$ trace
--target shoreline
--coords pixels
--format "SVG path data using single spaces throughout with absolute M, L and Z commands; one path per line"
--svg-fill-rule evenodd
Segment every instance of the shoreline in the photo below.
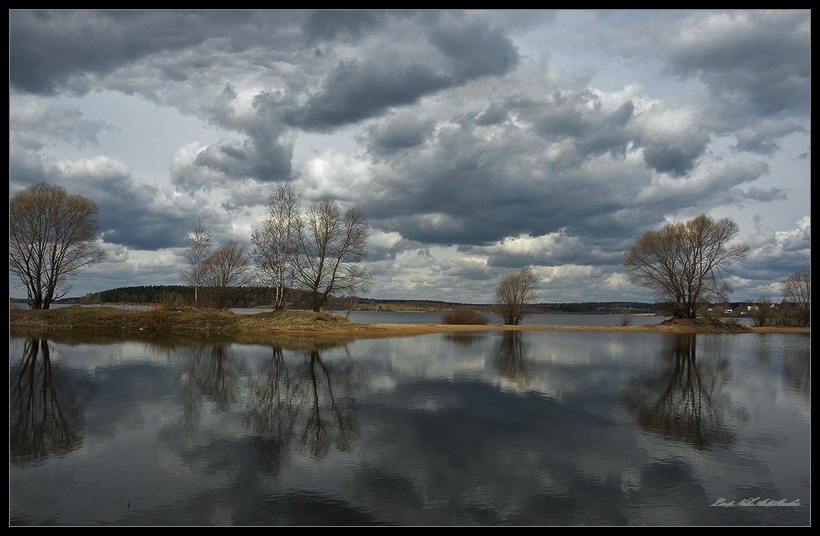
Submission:
M 335 314 L 287 310 L 249 314 L 209 309 L 161 307 L 150 310 L 133 310 L 111 307 L 92 307 L 73 306 L 46 310 L 10 310 L 10 334 L 67 332 L 76 334 L 93 333 L 110 337 L 160 335 L 193 337 L 208 336 L 264 341 L 273 337 L 345 340 L 415 336 L 433 334 L 519 331 L 609 332 L 681 334 L 793 334 L 810 335 L 810 327 L 753 327 L 702 319 L 692 320 L 672 319 L 656 324 L 623 326 L 517 325 L 490 324 L 474 325 L 452 324 L 357 323 Z
M 312 331 L 311 335 L 352 336 L 360 338 L 402 337 L 442 333 L 457 333 L 507 331 L 551 331 L 596 332 L 655 333 L 678 334 L 733 334 L 737 333 L 768 334 L 810 334 L 810 327 L 748 327 L 738 330 L 711 329 L 706 326 L 686 326 L 671 324 L 657 324 L 641 326 L 556 326 L 510 325 L 462 325 L 440 324 L 360 324 L 352 323 L 346 326 L 328 327 Z M 308 334 L 303 327 L 279 327 L 276 331 L 289 336 Z

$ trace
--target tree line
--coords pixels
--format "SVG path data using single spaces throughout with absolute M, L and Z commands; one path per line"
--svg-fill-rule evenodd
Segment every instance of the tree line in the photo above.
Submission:
M 58 300 L 59 303 L 71 303 L 88 305 L 111 304 L 150 304 L 185 305 L 194 303 L 194 288 L 188 285 L 142 285 L 116 288 L 87 294 L 86 296 Z M 274 302 L 275 291 L 271 287 L 250 285 L 239 287 L 227 287 L 223 297 L 228 308 L 245 308 L 270 307 Z M 310 308 L 311 300 L 310 292 L 300 289 L 287 289 L 291 307 L 298 309 Z M 350 306 L 350 300 L 332 299 L 328 300 L 328 307 L 339 310 Z M 208 289 L 200 289 L 203 302 L 207 301 Z
M 301 193 L 290 183 L 279 184 L 267 200 L 267 210 L 260 227 L 252 231 L 250 250 L 233 240 L 216 248 L 207 224 L 200 219 L 190 234 L 184 254 L 185 267 L 180 274 L 192 291 L 194 304 L 225 308 L 235 306 L 240 289 L 255 284 L 271 289 L 269 302 L 277 309 L 306 304 L 315 312 L 328 305 L 330 299 L 351 299 L 369 289 L 373 275 L 361 262 L 367 254 L 368 220 L 358 207 L 343 212 L 336 201 L 324 200 L 313 203 L 302 213 Z M 47 309 L 68 292 L 70 280 L 83 269 L 105 261 L 106 255 L 96 240 L 98 207 L 93 201 L 77 195 L 69 195 L 62 187 L 42 183 L 20 191 L 9 200 L 10 274 L 19 278 L 31 309 Z M 652 290 L 673 317 L 692 319 L 702 315 L 709 304 L 726 303 L 731 292 L 727 268 L 749 256 L 750 246 L 735 239 L 739 228 L 730 218 L 715 220 L 703 214 L 689 221 L 668 224 L 659 230 L 645 233 L 623 257 L 624 270 L 633 282 Z M 538 280 L 530 266 L 502 279 L 495 291 L 494 306 L 506 324 L 517 324 L 533 308 Z M 792 312 L 789 321 L 810 325 L 810 270 L 801 270 L 780 283 L 785 303 Z M 760 322 L 774 321 L 760 313 Z M 182 299 L 190 293 L 178 293 Z

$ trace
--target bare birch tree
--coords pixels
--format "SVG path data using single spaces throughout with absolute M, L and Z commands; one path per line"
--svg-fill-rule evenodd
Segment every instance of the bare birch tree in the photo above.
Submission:
M 27 293 L 28 305 L 33 309 L 49 309 L 54 300 L 61 298 L 70 290 L 69 282 L 82 269 L 99 263 L 106 259 L 106 254 L 96 242 L 98 207 L 92 200 L 78 195 L 69 195 L 62 187 L 41 183 L 21 191 L 11 198 L 9 203 L 10 263 L 10 274 L 19 278 Z
M 273 305 L 275 309 L 283 309 L 288 299 L 287 292 L 293 284 L 295 276 L 295 258 L 298 246 L 298 233 L 300 221 L 300 195 L 290 182 L 279 185 L 268 201 L 268 209 L 261 228 L 253 232 L 251 240 L 253 258 L 264 282 L 269 283 L 274 289 Z
M 228 292 L 229 287 L 243 287 L 252 281 L 252 275 L 249 268 L 249 256 L 245 248 L 234 241 L 230 241 L 225 245 L 215 250 L 208 258 L 204 264 L 203 279 L 204 285 L 208 287 L 211 304 L 217 307 L 224 308 L 230 307 Z
M 727 218 L 716 221 L 704 214 L 690 221 L 668 224 L 659 231 L 652 231 L 643 235 L 638 242 L 624 257 L 624 266 L 631 280 L 654 291 L 659 300 L 671 303 L 674 317 L 694 319 L 701 305 L 726 300 L 731 291 L 724 272 L 729 265 L 746 257 L 750 247 L 743 243 L 731 244 L 739 229 L 735 222 Z
M 202 285 L 205 274 L 205 264 L 211 253 L 212 244 L 211 243 L 212 237 L 209 229 L 203 221 L 199 219 L 193 232 L 189 234 L 188 241 L 188 246 L 183 255 L 187 263 L 181 274 L 183 280 L 194 288 L 194 301 L 195 305 L 199 306 L 199 289 Z
M 496 310 L 506 325 L 519 325 L 526 311 L 526 306 L 537 298 L 536 284 L 537 280 L 531 268 L 527 267 L 512 275 L 502 280 L 497 289 L 495 295 Z
M 323 200 L 310 206 L 299 227 L 298 238 L 299 250 L 295 260 L 296 275 L 299 283 L 311 293 L 311 308 L 315 311 L 319 311 L 330 295 L 347 294 L 365 290 L 370 283 L 372 276 L 369 270 L 359 264 L 366 254 L 366 244 L 369 228 L 366 217 L 360 209 L 354 208 L 347 211 L 343 215 L 337 203 L 329 200 Z

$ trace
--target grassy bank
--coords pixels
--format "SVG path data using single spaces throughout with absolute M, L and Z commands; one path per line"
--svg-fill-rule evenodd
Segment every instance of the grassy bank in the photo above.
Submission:
M 180 308 L 159 306 L 148 310 L 133 310 L 106 306 L 92 307 L 73 306 L 47 310 L 10 309 L 10 330 L 12 334 L 35 331 L 74 330 L 101 333 L 108 335 L 142 333 L 216 336 L 246 341 L 263 340 L 273 337 L 320 338 L 346 339 L 405 336 L 433 333 L 510 330 L 531 331 L 631 332 L 684 333 L 810 333 L 810 328 L 747 327 L 706 320 L 687 321 L 677 320 L 646 326 L 519 326 L 485 325 L 407 324 L 363 324 L 352 322 L 342 316 L 316 312 L 292 310 L 241 314 L 221 310 L 185 307 Z

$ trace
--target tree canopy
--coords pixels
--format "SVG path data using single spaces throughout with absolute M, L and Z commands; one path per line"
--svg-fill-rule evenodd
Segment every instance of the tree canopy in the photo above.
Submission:
M 670 303 L 673 308 L 673 316 L 683 318 L 695 318 L 699 307 L 706 303 L 726 301 L 731 289 L 725 277 L 725 269 L 731 264 L 746 257 L 750 247 L 743 243 L 731 243 L 739 231 L 737 224 L 730 219 L 714 220 L 704 214 L 687 222 L 679 222 L 666 225 L 661 230 L 648 232 L 641 237 L 636 245 L 624 255 L 624 266 L 631 280 L 654 291 L 659 299 Z
M 12 197 L 9 204 L 10 260 L 10 273 L 18 277 L 26 289 L 29 306 L 34 309 L 48 309 L 53 301 L 64 296 L 70 288 L 69 282 L 84 268 L 100 263 L 106 258 L 106 254 L 96 241 L 98 209 L 96 203 L 82 196 L 69 194 L 60 186 L 41 183 L 21 191 Z
M 537 281 L 532 269 L 528 267 L 502 280 L 497 289 L 495 295 L 496 310 L 506 325 L 519 325 L 524 315 L 527 307 L 538 295 L 535 288 Z

